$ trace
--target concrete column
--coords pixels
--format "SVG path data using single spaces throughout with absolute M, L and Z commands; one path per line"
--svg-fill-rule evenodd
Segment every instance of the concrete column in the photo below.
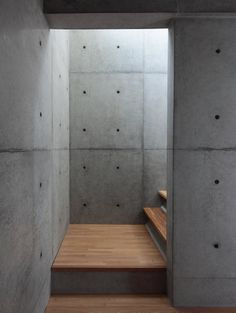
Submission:
M 169 183 L 169 236 L 169 277 L 170 293 L 174 306 L 236 306 L 236 161 L 236 29 L 236 20 L 232 18 L 181 18 L 174 21 L 170 34 L 170 47 L 172 51 L 170 58 L 170 89 L 169 122 L 170 129 L 169 136 L 169 173 L 168 177 Z

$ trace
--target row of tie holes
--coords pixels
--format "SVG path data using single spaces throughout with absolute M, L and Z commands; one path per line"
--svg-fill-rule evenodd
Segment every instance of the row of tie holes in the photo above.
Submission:
M 215 249 L 219 249 L 220 248 L 220 244 L 217 242 L 213 244 L 213 246 Z M 215 52 L 218 54 L 222 53 L 221 52 L 221 51 L 218 47 Z M 215 119 L 218 120 L 220 119 L 220 115 L 216 114 L 218 115 L 215 115 Z M 215 181 L 216 186 L 217 185 L 221 182 L 217 179 Z

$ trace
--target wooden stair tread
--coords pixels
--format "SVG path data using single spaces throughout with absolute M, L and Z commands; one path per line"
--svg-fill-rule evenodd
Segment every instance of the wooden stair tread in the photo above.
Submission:
M 167 191 L 165 190 L 161 190 L 160 189 L 159 194 L 163 199 L 167 200 Z
M 144 211 L 145 213 L 152 223 L 161 236 L 166 242 L 167 239 L 167 220 L 166 213 L 160 208 L 144 208 Z
M 53 296 L 50 298 L 48 306 L 45 313 L 116 313 L 118 312 L 123 313 L 138 312 L 161 313 L 232 313 L 236 313 L 235 308 L 192 308 L 186 309 L 173 308 L 166 296 L 154 295 L 63 295 L 59 296 Z
M 79 224 L 75 225 L 70 225 L 61 247 L 52 267 L 52 271 L 140 271 L 153 271 L 162 269 L 166 269 L 166 263 L 160 252 L 156 247 L 144 225 L 104 225 Z

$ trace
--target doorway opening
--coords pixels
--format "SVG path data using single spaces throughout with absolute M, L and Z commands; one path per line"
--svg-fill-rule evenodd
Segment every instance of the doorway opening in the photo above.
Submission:
M 112 293 L 166 293 L 166 256 L 167 232 L 166 228 L 167 174 L 167 86 L 168 52 L 168 29 L 127 30 L 70 30 L 70 160 L 70 226 L 53 266 L 52 287 L 55 293 L 89 291 L 91 287 L 88 276 L 93 271 L 93 292 Z M 71 269 L 77 282 L 73 284 Z M 87 273 L 81 277 L 81 269 Z M 63 268 L 63 280 L 60 272 Z M 101 281 L 106 283 L 101 286 Z

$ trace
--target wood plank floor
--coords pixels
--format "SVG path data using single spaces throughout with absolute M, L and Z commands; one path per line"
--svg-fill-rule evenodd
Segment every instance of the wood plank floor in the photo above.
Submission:
M 142 270 L 158 270 L 166 268 L 166 264 L 159 251 L 154 244 L 144 225 L 87 225 L 80 224 L 76 225 L 70 225 L 68 231 L 57 256 L 53 265 L 52 271 L 85 270 L 107 271 L 110 270 L 116 271 L 126 270 L 131 271 Z
M 161 208 L 144 208 L 144 211 L 145 213 L 152 223 L 161 236 L 166 242 L 167 239 L 167 219 L 166 215 Z
M 168 299 L 163 296 L 128 295 L 116 295 L 112 296 L 104 295 L 100 295 L 94 296 L 90 295 L 86 296 L 78 295 L 73 296 L 54 296 L 50 298 L 49 304 L 46 313 L 236 313 L 236 308 L 205 308 L 193 309 L 195 308 L 188 309 L 176 309 L 171 306 Z

